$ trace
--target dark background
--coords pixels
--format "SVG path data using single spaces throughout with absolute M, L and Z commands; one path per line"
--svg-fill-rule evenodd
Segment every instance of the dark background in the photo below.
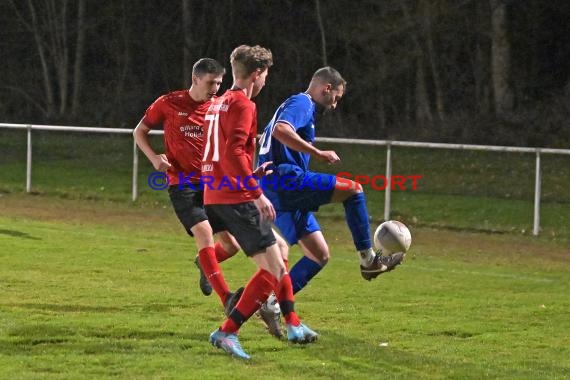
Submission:
M 333 0 L 282 1 L 254 0 L 169 1 L 133 0 L 0 0 L 0 122 L 47 123 L 134 128 L 149 103 L 161 94 L 188 86 L 191 66 L 199 57 L 215 57 L 229 69 L 228 54 L 239 44 L 259 44 L 272 49 L 275 64 L 270 73 L 267 86 L 257 99 L 261 127 L 269 120 L 276 107 L 290 94 L 305 90 L 312 73 L 325 64 L 338 68 L 348 81 L 347 92 L 337 111 L 320 121 L 318 135 L 368 138 L 557 147 L 568 148 L 570 144 L 570 35 L 568 28 L 570 1 L 522 0 L 406 0 L 364 1 Z M 226 75 L 223 89 L 231 85 L 231 75 Z

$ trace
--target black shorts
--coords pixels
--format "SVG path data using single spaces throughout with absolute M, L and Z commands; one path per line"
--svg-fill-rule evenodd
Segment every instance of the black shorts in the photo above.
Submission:
M 206 210 L 208 214 L 209 221 L 214 231 L 220 231 L 225 230 L 231 233 L 236 239 L 247 256 L 252 256 L 257 253 L 266 249 L 276 243 L 271 224 L 269 221 L 261 219 L 259 212 L 252 201 L 238 204 L 223 204 L 207 205 Z
M 194 236 L 190 229 L 197 224 L 208 219 L 203 203 L 203 190 L 197 190 L 187 186 L 180 188 L 179 185 L 173 185 L 168 188 L 169 196 L 175 212 L 178 218 L 190 236 Z

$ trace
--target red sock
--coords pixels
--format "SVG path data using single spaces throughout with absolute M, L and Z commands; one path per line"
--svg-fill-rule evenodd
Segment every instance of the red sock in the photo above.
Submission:
M 229 288 L 224 278 L 216 257 L 215 251 L 213 247 L 206 247 L 199 251 L 199 261 L 202 269 L 212 287 L 221 299 L 223 306 L 229 293 Z
M 280 305 L 283 314 L 287 323 L 297 327 L 300 323 L 300 320 L 295 311 L 294 310 L 294 297 L 291 279 L 288 273 L 283 276 L 281 280 L 278 284 L 276 290 L 276 295 Z
M 224 261 L 232 256 L 225 250 L 220 242 L 215 243 L 215 253 L 218 264 Z
M 262 303 L 266 301 L 271 292 L 275 289 L 278 283 L 277 279 L 269 272 L 260 268 L 252 277 L 247 284 L 242 295 L 230 317 L 225 321 L 221 327 L 221 331 L 228 333 L 236 333 L 244 322 L 248 320 L 259 308 Z

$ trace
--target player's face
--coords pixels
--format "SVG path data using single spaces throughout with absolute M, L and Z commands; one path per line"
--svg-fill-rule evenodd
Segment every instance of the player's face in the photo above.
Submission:
M 326 110 L 333 110 L 337 107 L 338 102 L 342 97 L 344 93 L 344 86 L 340 85 L 333 89 L 329 83 L 323 90 L 323 95 L 321 101 L 319 102 L 322 107 Z
M 265 85 L 266 79 L 268 75 L 268 69 L 266 69 L 262 72 L 258 73 L 257 77 L 254 79 L 253 86 L 252 98 L 258 95 L 262 89 Z
M 193 84 L 198 91 L 201 99 L 208 100 L 215 96 L 219 89 L 222 82 L 222 76 L 220 75 L 208 73 L 201 76 L 193 76 Z

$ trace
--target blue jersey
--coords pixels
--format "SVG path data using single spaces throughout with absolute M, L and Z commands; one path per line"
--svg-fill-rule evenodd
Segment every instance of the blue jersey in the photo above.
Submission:
M 275 167 L 285 164 L 298 166 L 304 172 L 308 171 L 309 166 L 310 154 L 296 151 L 289 148 L 281 143 L 276 139 L 271 136 L 276 124 L 280 122 L 291 126 L 302 139 L 312 144 L 315 138 L 315 127 L 314 127 L 316 112 L 315 104 L 309 95 L 305 93 L 300 93 L 290 97 L 283 103 L 279 107 L 271 120 L 265 128 L 260 141 L 260 147 L 258 159 L 260 165 L 265 162 L 272 161 Z
M 272 136 L 276 123 L 283 123 L 289 125 L 305 141 L 311 144 L 315 141 L 315 130 L 314 126 L 316 114 L 316 105 L 307 93 L 299 93 L 288 98 L 277 110 L 272 119 L 265 128 L 261 138 L 258 158 L 259 164 L 271 161 L 273 162 L 273 173 L 263 177 L 260 182 L 263 192 L 272 203 L 279 214 L 285 211 L 313 211 L 318 209 L 321 205 L 329 203 L 336 184 L 336 176 L 331 174 L 317 173 L 309 171 L 310 154 L 299 152 L 288 147 Z M 278 228 L 285 228 L 282 224 Z

